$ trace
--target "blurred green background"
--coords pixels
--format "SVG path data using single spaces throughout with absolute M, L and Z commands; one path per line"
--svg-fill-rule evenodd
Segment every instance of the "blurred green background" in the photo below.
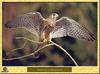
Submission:
M 30 42 L 27 43 L 24 49 L 20 49 L 13 52 L 8 55 L 6 54 L 11 51 L 15 48 L 18 48 L 24 45 L 25 40 L 16 40 L 15 37 L 18 36 L 23 37 L 23 36 L 33 40 L 37 40 L 36 37 L 24 29 L 8 29 L 4 26 L 7 22 L 12 20 L 18 16 L 29 12 L 33 12 L 36 11 L 41 12 L 41 13 L 45 19 L 46 18 L 52 13 L 55 12 L 59 14 L 59 18 L 63 17 L 64 16 L 69 17 L 75 20 L 85 27 L 90 31 L 93 33 L 94 33 L 95 37 L 97 37 L 97 4 L 96 2 L 90 3 L 33 3 L 29 2 L 25 3 L 10 3 L 3 2 L 2 4 L 3 10 L 2 8 L 3 14 L 3 51 L 3 58 L 6 58 L 17 57 L 29 54 L 35 51 L 35 49 L 37 46 L 37 44 Z M 78 40 L 68 36 L 60 38 L 52 39 L 53 41 L 60 45 L 68 51 L 80 66 L 93 66 L 97 65 L 97 41 L 91 42 Z M 4 61 L 3 59 L 3 65 L 10 66 L 49 66 L 74 66 L 74 64 L 70 58 L 61 50 L 54 46 L 49 46 L 51 47 L 46 48 L 40 52 L 38 59 L 32 56 L 18 60 Z

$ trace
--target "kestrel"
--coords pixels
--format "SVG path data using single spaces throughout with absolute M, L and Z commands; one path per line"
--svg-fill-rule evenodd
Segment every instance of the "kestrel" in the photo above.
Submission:
M 46 19 L 42 17 L 42 15 L 38 12 L 29 12 L 31 13 L 27 13 L 23 15 L 19 16 L 13 20 L 7 23 L 6 26 L 6 27 L 13 28 L 24 28 L 28 30 L 30 32 L 34 34 L 42 39 L 44 40 L 42 41 L 48 41 L 52 39 L 53 38 L 68 36 L 69 36 L 73 37 L 77 39 L 90 41 L 94 41 L 95 39 L 94 35 L 85 28 L 79 24 L 79 23 L 72 19 L 67 17 L 63 17 L 57 20 L 58 16 L 58 14 L 57 13 L 53 13 L 47 18 Z

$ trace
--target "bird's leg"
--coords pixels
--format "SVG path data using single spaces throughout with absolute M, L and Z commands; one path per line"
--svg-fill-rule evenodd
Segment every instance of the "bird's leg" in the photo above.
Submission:
M 46 45 L 50 44 L 51 42 L 51 38 L 45 38 L 44 40 L 43 38 L 43 43 L 42 44 L 38 44 L 37 48 L 34 50 L 37 50 L 41 48 Z M 36 57 L 34 58 L 38 58 L 38 57 L 40 53 L 41 52 L 37 52 L 34 56 Z
M 48 32 L 44 32 L 43 35 L 43 42 L 47 44 L 49 44 L 51 41 L 50 33 Z
M 49 38 L 47 39 L 43 39 L 43 43 L 42 44 L 38 44 L 37 48 L 34 50 L 37 50 L 41 48 L 46 45 L 50 44 L 51 43 L 51 39 Z M 40 52 L 37 52 L 34 56 L 35 58 L 39 58 L 39 56 Z

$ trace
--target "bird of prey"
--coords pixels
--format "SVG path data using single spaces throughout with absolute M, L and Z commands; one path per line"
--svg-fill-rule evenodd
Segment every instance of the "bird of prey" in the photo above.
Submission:
M 28 30 L 30 32 L 34 34 L 42 39 L 43 39 L 44 43 L 46 41 L 52 40 L 50 39 L 54 38 L 68 36 L 70 36 L 80 40 L 94 41 L 95 39 L 94 35 L 90 32 L 84 27 L 79 24 L 79 23 L 72 19 L 68 17 L 63 17 L 59 19 L 58 20 L 58 15 L 57 13 L 53 13 L 47 18 L 46 19 L 42 17 L 42 15 L 38 12 L 30 12 L 25 14 L 24 14 L 15 18 L 15 19 L 11 21 L 6 24 L 6 27 L 13 28 L 24 28 Z

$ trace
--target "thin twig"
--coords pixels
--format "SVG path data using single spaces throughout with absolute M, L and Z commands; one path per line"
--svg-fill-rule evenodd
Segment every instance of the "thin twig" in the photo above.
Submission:
M 10 54 L 10 53 L 20 49 L 23 49 L 25 46 L 27 42 L 26 40 L 22 47 L 13 49 L 8 53 L 7 54 L 7 55 Z
M 25 37 L 16 37 L 16 39 L 23 39 L 27 40 L 22 47 L 13 49 L 8 53 L 7 54 L 7 55 L 10 54 L 10 53 L 20 49 L 23 49 L 25 46 L 28 40 L 29 41 L 35 43 L 42 44 L 43 42 L 34 41 Z
M 62 50 L 69 56 L 76 66 L 78 66 L 78 65 L 72 56 L 63 48 L 59 45 L 52 41 L 51 42 L 50 40 L 51 44 L 48 44 L 39 49 L 28 55 L 23 56 L 15 58 L 2 59 L 5 60 L 12 60 L 19 59 L 23 58 L 28 57 L 35 54 L 41 50 L 42 49 L 49 46 L 54 45 L 58 47 Z M 16 39 L 25 39 L 34 43 L 39 43 L 40 44 L 45 42 L 40 42 L 34 41 L 24 37 L 16 37 Z M 16 51 L 18 49 L 17 47 Z M 26 45 L 25 43 L 24 46 Z
M 16 39 L 23 39 L 27 40 L 31 42 L 41 44 L 45 42 L 42 42 L 34 41 L 25 37 L 16 37 Z
M 44 46 L 39 49 L 28 55 L 23 56 L 15 58 L 11 58 L 5 59 L 6 58 L 2 59 L 7 61 L 10 60 L 21 59 L 27 57 L 28 57 L 35 54 L 44 48 L 48 47 L 49 46 L 54 45 L 52 44 L 48 44 Z
M 69 56 L 76 66 L 78 66 L 77 62 L 76 62 L 72 56 L 63 48 L 59 45 L 52 41 L 51 42 L 51 43 L 58 47 L 62 50 Z

